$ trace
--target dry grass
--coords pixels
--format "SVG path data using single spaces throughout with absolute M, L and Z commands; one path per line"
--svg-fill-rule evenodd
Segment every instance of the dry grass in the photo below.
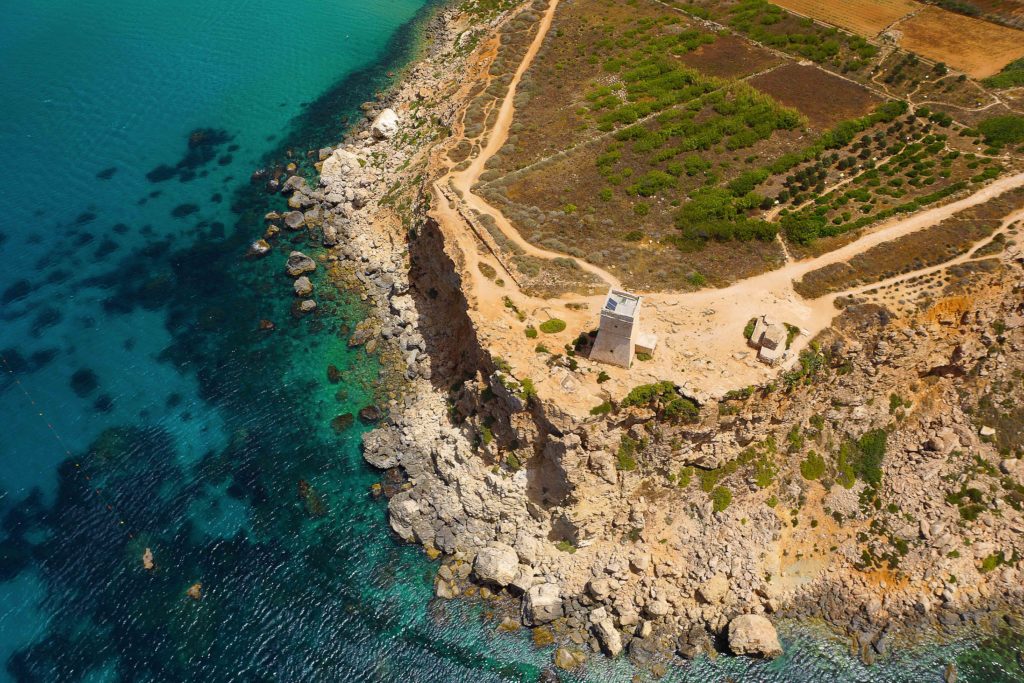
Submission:
M 874 36 L 898 19 L 920 8 L 920 4 L 906 0 L 773 0 L 775 4 L 799 14 L 837 26 L 868 37 Z
M 943 62 L 975 78 L 984 78 L 996 74 L 1008 63 L 1024 56 L 1024 32 L 942 10 L 936 7 L 928 7 L 916 15 L 898 25 L 903 34 L 900 46 L 930 59 Z
M 935 265 L 948 261 L 966 252 L 976 243 L 994 232 L 999 226 L 1003 217 L 1019 207 L 1024 200 L 1024 190 L 1017 189 L 1003 194 L 977 206 L 962 211 L 934 226 L 905 236 L 895 241 L 877 246 L 844 263 L 833 264 L 809 273 L 796 284 L 796 291 L 806 298 L 814 298 Z

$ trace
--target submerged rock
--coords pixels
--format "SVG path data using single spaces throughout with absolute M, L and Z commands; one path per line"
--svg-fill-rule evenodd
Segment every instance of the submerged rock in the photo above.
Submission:
M 202 596 L 202 585 L 200 582 L 196 582 L 187 589 L 187 595 L 194 600 L 200 600 Z
M 565 670 L 573 669 L 582 665 L 586 660 L 586 655 L 582 652 L 578 650 L 571 650 L 564 647 L 560 647 L 555 651 L 554 658 L 554 664 L 557 668 Z
M 155 568 L 154 556 L 150 548 L 146 547 L 142 556 L 142 562 L 144 569 L 151 571 Z
M 335 432 L 343 432 L 354 424 L 354 416 L 350 413 L 344 413 L 337 416 L 331 420 L 331 426 Z
M 361 409 L 358 414 L 361 421 L 367 424 L 372 424 L 378 422 L 382 416 L 382 411 L 376 405 L 370 405 Z
M 258 239 L 250 245 L 247 252 L 247 256 L 252 257 L 263 257 L 271 251 L 271 245 L 264 239 Z
M 730 650 L 737 655 L 747 655 L 773 658 L 782 654 L 782 650 L 775 628 L 768 619 L 761 615 L 747 614 L 736 617 L 728 625 L 728 641 Z
M 292 230 L 299 230 L 305 223 L 305 217 L 302 211 L 291 211 L 285 214 L 284 219 L 285 225 Z

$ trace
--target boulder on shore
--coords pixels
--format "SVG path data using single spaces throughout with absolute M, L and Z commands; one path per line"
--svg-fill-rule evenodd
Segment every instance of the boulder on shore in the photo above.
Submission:
M 563 616 L 563 605 L 558 584 L 552 583 L 543 583 L 532 587 L 524 594 L 522 605 L 524 621 L 529 624 L 536 625 L 548 623 Z
M 735 617 L 728 625 L 728 641 L 730 650 L 737 655 L 746 655 L 773 658 L 782 654 L 782 649 L 778 639 L 776 630 L 768 619 L 761 615 L 748 614 Z
M 391 108 L 387 108 L 377 115 L 371 125 L 371 132 L 376 139 L 387 139 L 392 137 L 398 132 L 399 124 L 398 117 L 395 111 Z
M 478 579 L 484 582 L 493 584 L 503 587 L 511 583 L 515 578 L 519 568 L 518 555 L 512 547 L 504 543 L 495 542 L 479 550 L 474 562 L 473 570 Z

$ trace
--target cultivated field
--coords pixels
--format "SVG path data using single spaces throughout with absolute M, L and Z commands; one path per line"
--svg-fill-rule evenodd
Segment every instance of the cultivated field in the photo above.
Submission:
M 808 119 L 812 127 L 819 129 L 828 128 L 843 120 L 862 116 L 881 103 L 880 99 L 864 87 L 838 77 L 815 66 L 790 63 L 753 79 L 749 83 L 787 106 L 795 108 Z
M 775 4 L 799 14 L 813 18 L 869 37 L 874 36 L 898 19 L 920 8 L 921 4 L 905 0 L 773 0 Z
M 996 74 L 1008 63 L 1024 56 L 1024 31 L 999 26 L 986 21 L 948 12 L 936 7 L 929 7 L 898 25 L 903 34 L 901 47 L 933 60 L 943 62 L 976 78 L 984 78 Z
M 749 76 L 782 63 L 783 59 L 735 35 L 720 36 L 714 43 L 703 45 L 681 57 L 683 64 L 710 75 L 725 78 L 736 78 Z

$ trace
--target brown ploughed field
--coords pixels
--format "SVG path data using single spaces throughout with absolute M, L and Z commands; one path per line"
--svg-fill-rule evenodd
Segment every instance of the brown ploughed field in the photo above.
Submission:
M 840 121 L 861 116 L 873 109 L 881 100 L 864 87 L 842 79 L 814 66 L 807 66 L 791 63 L 750 80 L 752 86 L 768 94 L 783 104 L 794 108 L 807 117 L 812 127 L 822 130 L 831 127 Z

